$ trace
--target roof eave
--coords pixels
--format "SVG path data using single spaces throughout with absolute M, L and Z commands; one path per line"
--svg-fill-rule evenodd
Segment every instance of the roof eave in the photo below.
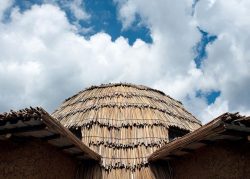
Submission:
M 84 158 L 100 161 L 101 158 L 99 154 L 96 153 L 89 148 L 80 140 L 59 122 L 55 119 L 42 108 L 32 108 L 28 109 L 28 108 L 21 110 L 17 111 L 13 111 L 6 113 L 0 114 L 0 135 L 3 139 L 7 136 L 12 136 L 12 134 L 19 136 L 18 134 L 23 133 L 28 133 L 32 137 L 33 132 L 44 131 L 51 135 L 39 137 L 35 136 L 33 137 L 48 141 L 51 140 L 63 140 L 64 137 L 71 145 L 65 146 L 56 146 L 63 150 L 70 148 L 78 148 L 84 156 Z M 34 122 L 35 122 L 35 125 L 30 123 Z M 22 125 L 18 125 L 21 121 Z
M 89 156 L 89 158 L 99 161 L 101 158 L 101 156 L 93 151 L 81 141 L 71 132 L 65 127 L 61 124 L 55 119 L 47 113 L 44 109 L 40 108 L 42 112 L 43 113 L 42 118 L 44 121 L 44 123 L 52 128 L 54 128 L 63 135 L 64 135 L 69 138 L 72 142 L 73 143 L 77 146 L 84 152 Z
M 230 123 L 227 122 L 231 120 L 234 122 L 238 120 L 236 119 L 242 120 L 243 118 L 246 122 L 246 120 L 250 120 L 250 117 L 246 117 L 240 116 L 236 112 L 235 114 L 225 113 L 198 129 L 193 132 L 190 133 L 167 144 L 162 147 L 149 156 L 148 160 L 150 161 L 161 160 L 167 157 L 167 156 L 171 156 L 174 151 L 181 150 L 185 150 L 188 145 L 195 143 L 205 143 L 207 138 L 213 136 L 219 135 L 225 131 L 231 130 L 237 131 L 246 132 L 250 133 L 250 128 L 248 127 L 244 127 L 240 126 Z M 234 118 L 237 120 L 232 120 L 232 118 Z

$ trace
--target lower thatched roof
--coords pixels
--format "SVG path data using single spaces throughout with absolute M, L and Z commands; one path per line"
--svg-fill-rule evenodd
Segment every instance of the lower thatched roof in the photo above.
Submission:
M 231 142 L 241 140 L 249 141 L 250 129 L 250 116 L 248 117 L 242 116 L 237 113 L 231 114 L 233 113 L 226 113 L 213 120 L 207 124 L 192 132 L 183 137 L 177 139 L 163 146 L 152 154 L 149 158 L 150 162 L 158 160 L 169 160 L 186 155 L 201 147 L 203 147 L 216 141 L 226 140 Z
M 4 113 L 0 114 L 0 140 L 5 140 L 12 137 L 18 137 L 25 138 L 30 137 L 39 139 L 43 141 L 47 141 L 50 144 L 77 158 L 78 160 L 87 159 L 100 160 L 100 156 L 91 150 L 66 128 L 63 126 L 43 109 L 41 108 L 31 108 L 29 109 L 27 108 L 22 110 L 16 111 L 12 111 L 8 113 Z

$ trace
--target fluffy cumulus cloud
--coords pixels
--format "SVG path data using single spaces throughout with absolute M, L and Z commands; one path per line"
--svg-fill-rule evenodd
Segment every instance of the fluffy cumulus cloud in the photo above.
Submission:
M 63 9 L 51 1 L 47 1 L 39 5 L 34 5 L 23 12 L 9 0 L 2 0 L 0 4 L 0 15 L 1 19 L 0 28 L 0 112 L 30 106 L 42 106 L 52 112 L 62 100 L 88 86 L 96 84 L 112 82 L 129 82 L 141 84 L 157 88 L 177 99 L 183 101 L 184 105 L 188 109 L 204 122 L 209 120 L 225 111 L 240 111 L 247 114 L 250 110 L 250 98 L 248 94 L 250 86 L 250 76 L 248 70 L 250 66 L 248 45 L 250 35 L 248 31 L 250 24 L 247 20 L 250 14 L 247 10 L 250 5 L 247 1 L 212 1 L 206 0 L 196 3 L 195 12 L 192 16 L 192 0 L 187 0 L 182 3 L 169 0 L 164 0 L 156 2 L 152 1 L 133 0 L 113 1 L 117 6 L 118 15 L 117 19 L 121 21 L 124 29 L 132 28 L 134 22 L 139 16 L 142 24 L 150 29 L 153 42 L 148 44 L 138 38 L 133 45 L 129 45 L 128 40 L 121 36 L 113 42 L 111 36 L 103 32 L 99 32 L 87 38 L 78 34 L 80 26 L 72 24 Z M 207 58 L 203 62 L 200 69 L 197 69 L 194 60 L 195 54 L 193 48 L 201 40 L 201 35 L 196 26 L 218 36 L 215 42 L 207 46 Z M 92 16 L 83 10 L 84 2 L 77 0 L 70 6 L 72 11 L 79 20 L 90 20 Z M 208 104 L 206 98 L 197 96 L 197 90 L 207 91 L 216 90 L 221 92 L 219 96 L 214 103 Z M 8 21 L 4 20 L 7 10 L 9 15 Z
M 202 67 L 203 71 L 204 88 L 213 88 L 221 90 L 221 96 L 216 100 L 214 104 L 207 107 L 202 112 L 203 119 L 210 115 L 212 117 L 226 111 L 239 111 L 244 114 L 250 115 L 250 97 L 249 93 L 250 89 L 250 75 L 249 71 L 250 67 L 249 47 L 250 43 L 250 33 L 248 30 L 250 27 L 250 22 L 248 18 L 250 14 L 248 10 L 250 7 L 250 2 L 245 0 L 241 1 L 232 0 L 226 1 L 219 0 L 215 1 L 208 0 L 206 1 L 201 1 L 197 4 L 195 16 L 200 27 L 218 36 L 217 40 L 213 44 L 208 47 L 208 57 Z
M 10 0 L 3 0 L 5 1 L 1 1 L 0 4 L 0 20 L 2 20 L 4 15 L 4 12 L 7 10 L 9 10 L 7 9 L 11 7 L 9 6 L 11 6 L 13 2 Z

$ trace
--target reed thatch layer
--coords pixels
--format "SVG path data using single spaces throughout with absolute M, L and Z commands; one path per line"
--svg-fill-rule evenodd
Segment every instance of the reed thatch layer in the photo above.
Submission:
M 168 127 L 173 126 L 188 131 L 193 131 L 201 126 L 201 122 L 184 109 L 183 105 L 179 102 L 166 95 L 160 91 L 143 86 L 139 86 L 130 84 L 107 84 L 109 85 L 94 86 L 78 93 L 65 101 L 52 115 L 60 121 L 65 127 L 77 129 L 81 127 L 82 141 L 92 149 L 102 156 L 101 166 L 103 170 L 102 174 L 104 178 L 152 178 L 153 174 L 148 167 L 148 162 L 147 157 L 159 148 L 164 145 L 169 141 L 168 134 Z
M 154 175 L 148 166 L 144 166 L 146 167 L 141 167 L 141 168 L 136 170 L 133 172 L 130 171 L 125 169 L 126 168 L 120 169 L 114 169 L 110 171 L 103 171 L 102 174 L 102 178 L 119 179 L 152 179 L 156 177 Z
M 98 130 L 99 126 L 94 124 L 91 128 L 87 128 L 83 127 L 82 130 L 82 139 L 90 146 L 102 146 L 112 148 L 136 148 L 136 147 L 144 145 L 146 147 L 160 146 L 168 141 L 168 137 L 166 134 L 168 133 L 167 128 L 161 126 L 149 127 L 147 126 L 139 128 L 135 127 L 123 128 L 121 128 L 118 130 L 114 128 L 110 129 L 103 127 L 102 130 Z M 154 133 L 155 136 L 151 135 Z

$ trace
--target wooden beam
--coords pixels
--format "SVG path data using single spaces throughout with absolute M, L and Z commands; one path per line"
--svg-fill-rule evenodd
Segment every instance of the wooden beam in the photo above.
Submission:
M 250 132 L 250 127 L 245 127 L 232 124 L 224 124 L 225 128 L 228 130 L 239 131 L 240 132 L 249 134 Z
M 15 124 L 19 121 L 16 117 L 16 119 L 9 120 L 10 125 L 11 124 Z
M 47 136 L 41 138 L 41 140 L 46 141 L 47 141 L 60 138 L 60 134 L 55 134 Z
M 74 157 L 76 157 L 81 156 L 86 154 L 84 152 L 81 152 L 77 153 L 71 155 Z
M 195 151 L 192 149 L 184 148 L 180 150 L 188 153 L 193 153 Z
M 199 143 L 202 143 L 208 145 L 214 144 L 214 141 L 208 140 L 200 140 Z
M 3 126 L 7 124 L 5 123 L 16 124 L 19 120 L 17 118 L 16 119 L 6 120 L 0 120 L 0 126 Z
M 231 134 L 235 133 L 237 135 L 246 135 L 250 134 L 250 127 L 239 126 L 237 125 L 229 124 L 225 124 L 226 132 L 229 133 L 233 133 Z
M 75 145 L 65 145 L 67 146 L 62 146 L 58 148 L 61 150 L 63 150 L 75 147 Z
M 249 134 L 244 132 L 232 130 L 227 130 L 223 132 L 222 131 L 221 135 L 225 135 L 237 137 L 245 137 L 249 135 Z
M 41 124 L 39 125 L 27 126 L 14 128 L 8 129 L 4 129 L 0 130 L 0 135 L 11 134 L 26 132 L 30 132 L 42 130 L 47 126 L 45 124 Z
M 171 154 L 172 155 L 165 156 L 167 157 L 169 157 L 175 159 L 181 158 L 179 156 Z
M 85 160 L 85 161 L 90 159 L 91 161 L 91 157 L 87 154 L 83 155 L 76 156 L 76 159 L 81 160 Z
M 41 117 L 46 125 L 48 125 L 48 129 L 49 128 L 56 130 L 59 133 L 67 138 L 73 144 L 81 150 L 87 153 L 90 158 L 95 160 L 100 161 L 101 157 L 101 156 L 92 150 L 85 144 L 80 140 L 72 133 L 57 120 L 50 116 L 46 111 L 41 108 L 40 109 Z

